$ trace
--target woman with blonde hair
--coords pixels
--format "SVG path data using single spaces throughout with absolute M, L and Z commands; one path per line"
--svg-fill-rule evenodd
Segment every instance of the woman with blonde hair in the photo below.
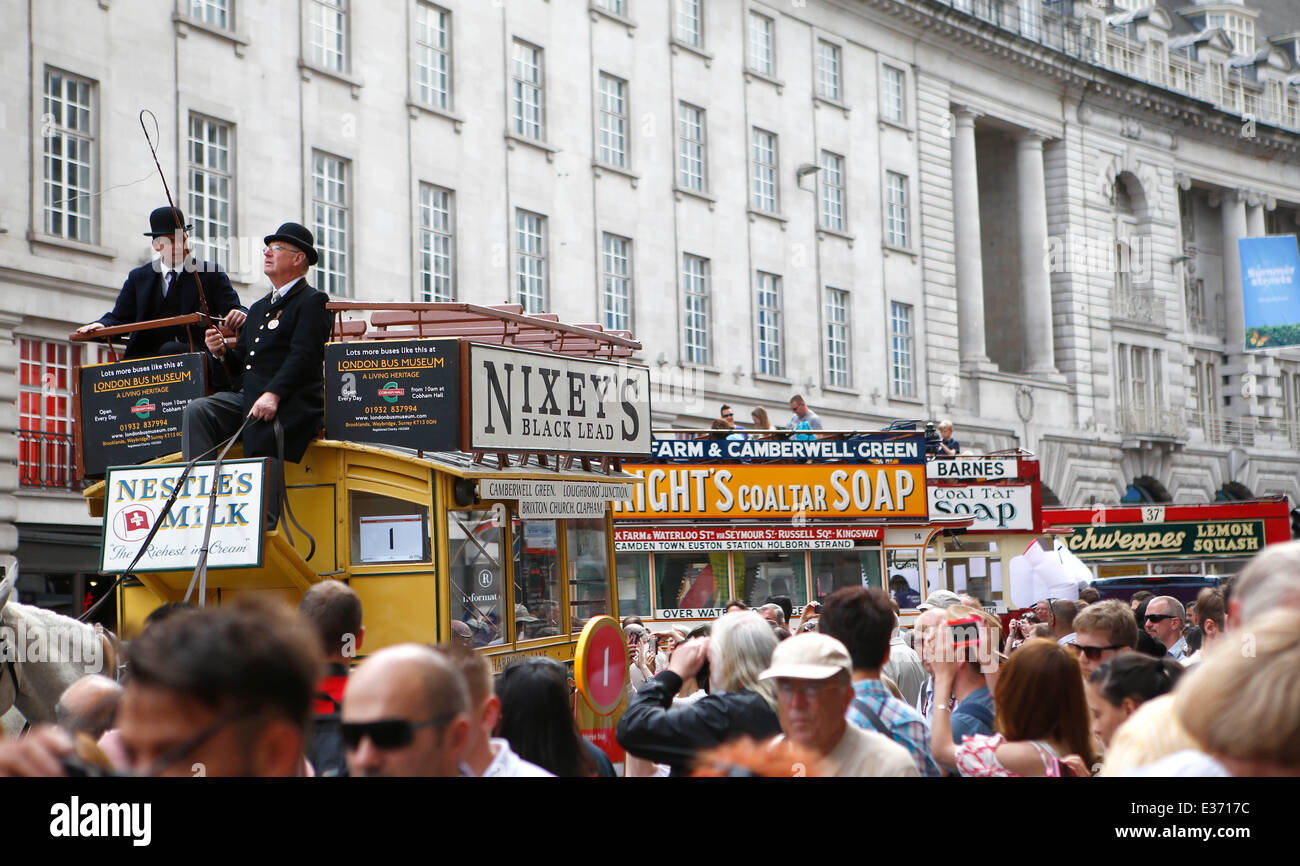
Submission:
M 1066 649 L 1050 639 L 1032 638 L 1022 645 L 1000 670 L 994 693 L 995 715 L 993 735 L 965 736 L 961 744 L 953 744 L 948 707 L 958 650 L 951 630 L 945 625 L 943 642 L 932 665 L 935 672 L 935 699 L 932 726 L 932 752 L 941 765 L 955 766 L 962 775 L 984 777 L 1061 776 L 1063 764 L 1075 774 L 1086 775 L 1095 762 L 1088 709 L 1079 665 Z
M 1234 776 L 1300 776 L 1300 610 L 1276 609 L 1243 624 L 1238 632 L 1243 640 L 1219 641 L 1207 649 L 1205 659 L 1187 674 L 1175 692 L 1174 711 L 1190 738 Z
M 765 409 L 761 407 L 755 407 L 751 413 L 752 424 L 750 430 L 751 438 L 770 438 L 770 433 L 774 428 Z
M 697 753 L 744 735 L 764 740 L 781 732 L 773 684 L 758 677 L 768 666 L 778 641 L 766 621 L 752 611 L 738 611 L 724 615 L 713 625 L 710 636 L 686 641 L 675 649 L 666 669 L 647 682 L 632 699 L 616 730 L 617 741 L 627 752 L 641 758 L 670 765 L 673 776 L 687 773 Z M 684 681 L 698 676 L 707 663 L 710 693 L 689 705 L 673 707 L 673 699 Z

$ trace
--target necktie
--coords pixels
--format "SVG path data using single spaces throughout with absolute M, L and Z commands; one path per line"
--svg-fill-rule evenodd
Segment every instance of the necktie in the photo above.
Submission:
M 163 297 L 166 298 L 171 288 L 176 277 L 176 272 L 173 270 L 169 270 L 165 276 L 165 281 L 163 291 Z
M 274 305 L 280 301 L 281 295 L 279 289 L 273 289 L 271 296 L 271 304 Z

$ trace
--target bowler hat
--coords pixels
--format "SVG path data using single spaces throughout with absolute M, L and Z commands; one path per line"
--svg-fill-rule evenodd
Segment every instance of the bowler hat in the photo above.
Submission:
M 268 245 L 274 241 L 283 241 L 299 249 L 306 254 L 309 265 L 314 266 L 317 262 L 319 257 L 314 245 L 314 237 L 312 232 L 303 225 L 292 222 L 286 222 L 279 227 L 276 232 L 264 238 L 264 243 Z
M 151 230 L 143 235 L 151 237 L 170 236 L 181 230 L 183 225 L 184 232 L 192 230 L 193 226 L 185 223 L 183 212 L 170 206 L 155 208 L 151 213 L 149 218 Z

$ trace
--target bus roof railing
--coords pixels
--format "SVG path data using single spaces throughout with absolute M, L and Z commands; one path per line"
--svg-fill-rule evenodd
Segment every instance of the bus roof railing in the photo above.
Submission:
M 610 359 L 627 358 L 644 347 L 627 331 L 606 329 L 600 324 L 571 324 L 560 322 L 554 313 L 527 314 L 519 304 L 487 306 L 466 303 L 333 301 L 326 306 L 336 315 L 332 338 L 339 341 L 408 339 L 434 337 L 460 337 L 479 342 L 545 350 L 561 354 Z M 344 318 L 345 313 L 368 314 L 368 318 Z

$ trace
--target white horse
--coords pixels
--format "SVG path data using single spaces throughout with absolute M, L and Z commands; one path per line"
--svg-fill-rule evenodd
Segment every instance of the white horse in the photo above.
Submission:
M 4 717 L 6 729 L 12 722 L 11 709 L 17 710 L 31 724 L 55 721 L 55 706 L 63 691 L 70 685 L 88 674 L 99 673 L 116 678 L 116 652 L 111 639 L 96 627 L 45 609 L 10 601 L 17 575 L 15 567 L 0 585 L 0 716 Z

